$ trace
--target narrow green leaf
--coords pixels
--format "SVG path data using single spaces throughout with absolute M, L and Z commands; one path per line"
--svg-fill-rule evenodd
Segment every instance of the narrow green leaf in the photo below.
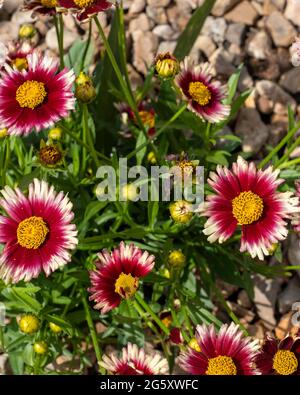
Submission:
M 205 0 L 202 6 L 197 9 L 192 16 L 183 32 L 181 34 L 178 39 L 176 48 L 175 49 L 174 54 L 180 61 L 189 54 L 201 30 L 206 18 L 212 10 L 215 0 Z

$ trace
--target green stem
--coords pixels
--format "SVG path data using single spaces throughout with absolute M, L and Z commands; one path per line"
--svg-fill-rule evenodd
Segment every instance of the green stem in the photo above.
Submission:
M 141 150 L 146 147 L 149 143 L 157 139 L 174 121 L 184 112 L 186 108 L 186 104 L 184 104 L 166 123 L 162 126 L 152 138 L 149 138 L 146 142 L 142 144 L 130 153 L 127 155 L 127 159 L 129 159 L 134 156 Z
M 124 78 L 108 41 L 103 30 L 101 25 L 96 15 L 94 19 L 98 29 L 100 35 L 105 47 L 106 51 L 111 63 L 117 77 L 123 93 L 125 97 L 127 102 L 132 110 L 139 127 L 142 131 L 144 135 L 147 139 L 149 144 L 151 144 L 153 150 L 157 156 L 157 151 L 156 146 L 152 145 L 152 141 L 149 137 L 142 121 L 140 117 L 137 105 L 133 94 L 131 88 L 128 78 L 128 84 L 126 77 Z M 125 76 L 127 72 L 126 69 Z
M 285 153 L 282 157 L 281 159 L 276 162 L 274 167 L 276 168 L 278 167 L 285 162 L 289 157 L 290 153 L 294 151 L 298 146 L 300 142 L 300 137 L 298 137 L 294 142 L 294 143 L 290 145 L 287 149 Z
M 85 136 L 86 136 L 91 155 L 94 161 L 98 168 L 100 166 L 100 162 L 97 156 L 97 153 L 94 147 L 93 138 L 91 134 L 91 130 L 88 125 L 88 117 L 89 115 L 88 108 L 87 104 L 83 104 L 83 131 Z
M 62 13 L 59 13 L 59 17 L 60 35 L 59 49 L 60 55 L 60 64 L 62 70 L 65 66 L 64 61 L 64 25 Z
M 92 340 L 99 368 L 99 372 L 103 374 L 103 370 L 100 366 L 99 363 L 100 363 L 102 359 L 102 355 L 100 347 L 98 342 L 97 335 L 95 329 L 90 311 L 89 305 L 88 305 L 86 297 L 87 297 L 86 294 L 82 289 L 81 293 L 82 299 L 83 308 L 84 306 L 85 315 L 90 333 Z
M 285 162 L 279 165 L 278 166 L 279 169 L 288 168 L 286 167 L 291 167 L 300 163 L 300 158 L 295 158 L 295 159 Z
M 294 128 L 291 129 L 287 134 L 272 151 L 262 160 L 258 167 L 261 168 L 263 168 L 284 145 L 287 144 L 294 135 L 298 130 L 300 126 L 300 123 L 297 123 Z
M 164 333 L 168 336 L 169 336 L 169 330 L 158 317 L 153 311 L 150 307 L 138 293 L 136 293 L 135 296 L 136 300 L 144 309 L 147 313 L 149 313 L 152 318 Z
M 157 335 L 161 343 L 165 356 L 168 361 L 168 362 L 170 366 L 169 359 L 169 354 L 167 346 L 162 337 L 153 323 L 149 320 L 147 315 L 141 307 L 137 302 L 135 299 L 133 302 L 133 305 L 138 313 L 146 323 L 151 330 Z
M 57 16 L 56 13 L 53 17 L 56 33 L 58 46 L 60 59 L 60 69 L 63 69 L 64 65 L 63 52 L 63 48 L 61 48 L 61 36 L 60 29 L 59 24 L 60 26 L 60 21 L 59 21 Z
M 83 70 L 84 69 L 86 57 L 90 46 L 92 33 L 92 21 L 90 18 L 89 23 L 89 30 L 88 37 L 85 48 L 82 60 L 81 66 L 81 70 Z
M 77 135 L 66 127 L 61 123 L 59 125 L 63 131 L 79 144 L 88 149 L 89 150 L 90 150 L 90 146 L 82 141 Z M 97 151 L 95 151 L 97 156 L 105 161 L 110 163 L 111 161 L 110 159 L 103 154 Z

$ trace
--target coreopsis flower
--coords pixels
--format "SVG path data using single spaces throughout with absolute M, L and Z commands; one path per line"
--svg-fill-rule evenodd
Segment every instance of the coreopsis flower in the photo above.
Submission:
M 25 11 L 33 11 L 33 17 L 37 14 L 46 15 L 54 15 L 56 12 L 56 7 L 59 7 L 58 0 L 24 0 L 24 4 L 23 9 Z
M 158 54 L 154 62 L 155 68 L 156 73 L 162 78 L 167 78 L 165 79 L 174 78 L 179 71 L 179 63 L 177 59 L 172 55 L 168 52 L 164 53 L 162 53 Z
M 216 193 L 208 196 L 206 201 L 200 209 L 202 215 L 208 217 L 204 227 L 204 234 L 208 235 L 208 241 L 213 243 L 217 240 L 221 243 L 230 238 L 237 228 L 241 225 L 242 234 L 240 252 L 248 251 L 253 258 L 257 257 L 261 260 L 272 251 L 273 245 L 287 237 L 288 233 L 286 220 L 299 212 L 298 199 L 290 192 L 279 193 L 276 188 L 285 181 L 278 178 L 280 170 L 275 170 L 270 166 L 264 170 L 257 170 L 254 163 L 248 164 L 242 157 L 238 157 L 237 162 L 232 164 L 232 170 L 218 165 L 216 172 L 211 172 L 208 181 Z
M 223 324 L 218 334 L 212 325 L 198 325 L 196 329 L 196 339 L 199 346 L 199 350 L 194 346 L 181 353 L 179 357 L 179 365 L 186 371 L 191 374 L 198 375 L 252 375 L 259 374 L 254 365 L 254 361 L 259 345 L 257 340 L 252 341 L 250 337 L 245 337 L 238 325 L 232 323 L 229 325 Z
M 150 137 L 154 136 L 156 131 L 155 126 L 155 110 L 146 102 L 144 101 L 138 104 L 138 111 L 140 119 L 144 126 L 147 130 L 147 132 Z M 137 123 L 136 117 L 133 111 L 127 104 L 123 103 L 117 103 L 116 107 L 122 115 L 122 121 L 125 126 L 127 125 L 128 121 L 132 122 L 135 126 L 138 126 L 138 121 Z
M 267 337 L 259 353 L 256 355 L 255 360 L 256 365 L 263 375 L 300 375 L 300 337 L 287 336 L 280 341 L 271 337 Z
M 78 21 L 84 21 L 96 14 L 100 12 L 104 11 L 112 7 L 112 3 L 106 0 L 58 0 L 59 6 L 65 9 L 69 9 L 76 14 Z
M 75 79 L 74 72 L 65 68 L 65 69 L 58 73 L 59 62 L 55 59 L 39 56 L 36 52 L 27 56 L 28 69 L 20 71 L 5 66 L 6 72 L 2 73 L 0 81 L 0 122 L 3 122 L 9 130 L 9 134 L 16 135 L 28 135 L 34 128 L 38 133 L 41 129 L 49 127 L 62 118 L 65 118 L 74 107 L 75 103 L 75 99 L 72 90 L 72 85 Z
M 74 216 L 70 200 L 62 192 L 56 193 L 53 186 L 49 186 L 47 182 L 36 179 L 29 185 L 28 198 L 18 188 L 12 189 L 7 186 L 1 191 L 3 197 L 0 201 L 0 206 L 6 212 L 7 216 L 0 216 L 0 243 L 5 245 L 0 257 L 0 278 L 7 282 L 17 283 L 22 280 L 27 281 L 37 277 L 43 271 L 48 275 L 71 260 L 70 251 L 76 248 L 77 242 L 77 233 L 76 226 L 71 223 Z
M 209 64 L 207 63 L 195 67 L 189 57 L 186 57 L 181 64 L 181 70 L 175 79 L 177 85 L 188 102 L 188 109 L 192 111 L 201 118 L 212 123 L 216 123 L 225 119 L 229 116 L 230 110 L 230 106 L 223 104 L 222 101 L 226 96 L 226 87 L 221 85 L 220 81 L 211 81 L 212 77 Z
M 139 278 L 146 276 L 153 268 L 155 257 L 146 251 L 142 251 L 133 244 L 127 245 L 121 242 L 119 248 L 115 248 L 110 254 L 106 249 L 97 255 L 99 259 L 96 262 L 96 269 L 90 272 L 91 287 L 88 289 L 91 294 L 90 299 L 96 302 L 95 309 L 101 309 L 101 313 L 103 314 L 118 306 L 123 299 L 128 299 L 134 296 L 138 288 Z
M 157 353 L 148 356 L 143 348 L 139 349 L 135 344 L 128 343 L 128 345 L 122 349 L 122 354 L 119 358 L 115 353 L 111 353 L 109 356 L 104 354 L 102 362 L 98 363 L 110 373 L 114 375 L 151 375 L 166 374 L 168 371 L 168 365 L 167 360 Z
M 169 207 L 170 213 L 170 214 L 173 220 L 178 223 L 185 224 L 189 222 L 192 218 L 193 216 L 193 209 L 192 204 L 184 200 L 181 200 L 171 203 Z
M 31 334 L 36 333 L 39 329 L 40 325 L 40 321 L 39 320 L 35 315 L 31 314 L 27 314 L 22 316 L 19 323 L 19 327 L 21 331 L 22 332 L 26 334 Z
M 294 214 L 292 218 L 292 223 L 293 227 L 296 232 L 300 232 L 300 215 L 298 212 Z M 296 190 L 295 194 L 299 199 L 300 202 L 300 180 L 297 180 L 295 183 Z
M 6 62 L 13 68 L 19 70 L 17 71 L 27 70 L 28 68 L 28 64 L 27 57 L 31 52 L 32 54 L 33 49 L 30 44 L 26 42 L 22 43 L 18 42 L 14 42 L 9 45 L 9 53 L 8 51 Z
M 291 63 L 296 67 L 300 66 L 300 39 L 298 36 L 295 41 L 290 48 L 291 59 Z

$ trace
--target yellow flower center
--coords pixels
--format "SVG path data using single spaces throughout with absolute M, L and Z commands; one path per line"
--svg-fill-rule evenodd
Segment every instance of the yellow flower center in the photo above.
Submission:
M 149 111 L 144 111 L 144 110 L 139 112 L 139 115 L 143 124 L 148 127 L 151 128 L 153 128 L 155 125 L 155 118 L 153 114 Z
M 169 328 L 170 328 L 170 327 L 172 323 L 173 322 L 172 317 L 170 314 L 169 316 L 167 316 L 162 319 L 161 320 L 166 327 Z
M 22 108 L 27 108 L 34 109 L 43 103 L 47 95 L 46 91 L 45 86 L 42 82 L 34 81 L 25 81 L 17 90 L 16 95 L 16 99 Z
M 195 82 L 191 82 L 189 85 L 189 93 L 193 100 L 196 101 L 199 105 L 204 106 L 208 104 L 210 102 L 211 98 L 211 93 L 207 87 L 201 82 L 197 81 Z
M 23 58 L 17 58 L 13 60 L 12 61 L 13 65 L 20 71 L 24 69 L 26 70 L 28 67 L 28 63 L 26 58 L 25 57 Z
M 278 351 L 277 351 L 273 359 L 273 369 L 280 375 L 290 375 L 294 373 L 297 370 L 298 366 L 298 361 L 295 355 L 292 351 L 286 350 L 280 350 Z
M 58 5 L 57 0 L 41 0 L 41 3 L 44 7 L 49 8 L 57 7 Z
M 94 0 L 74 0 L 74 2 L 77 6 L 77 7 L 81 8 L 85 8 L 91 6 L 94 2 Z
M 214 358 L 210 358 L 208 361 L 208 365 L 206 373 L 206 375 L 237 375 L 237 369 L 231 357 L 225 356 L 219 356 Z
M 38 249 L 44 242 L 49 231 L 48 227 L 44 221 L 41 217 L 32 216 L 20 222 L 17 229 L 17 239 L 19 244 L 23 247 L 27 249 Z
M 138 287 L 138 278 L 134 277 L 130 274 L 126 274 L 122 272 L 116 281 L 115 286 L 115 292 L 119 294 L 122 298 L 128 299 L 132 297 L 135 293 Z
M 262 216 L 264 207 L 262 198 L 254 193 L 250 191 L 240 192 L 240 194 L 232 200 L 232 211 L 233 215 L 237 220 L 239 225 L 247 225 L 252 223 L 258 220 Z

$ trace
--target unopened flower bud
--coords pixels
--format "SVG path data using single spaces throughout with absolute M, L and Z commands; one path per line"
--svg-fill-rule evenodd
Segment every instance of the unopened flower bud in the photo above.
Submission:
M 128 200 L 133 201 L 136 199 L 137 195 L 136 187 L 132 184 L 127 184 L 122 187 L 121 192 L 122 199 L 128 201 Z
M 50 321 L 49 326 L 52 332 L 56 333 L 60 333 L 62 330 L 62 328 L 56 324 L 52 322 L 51 323 Z
M 170 252 L 168 258 L 168 262 L 171 268 L 180 268 L 184 266 L 186 261 L 186 257 L 185 256 L 182 252 L 181 250 L 174 250 Z
M 35 315 L 31 314 L 27 314 L 23 316 L 22 317 L 19 323 L 19 327 L 22 332 L 28 334 L 32 334 L 38 331 L 40 325 L 40 321 L 39 320 Z
M 34 347 L 33 345 L 34 351 L 38 354 L 44 354 L 48 351 L 48 347 L 46 343 L 47 342 L 41 341 L 34 343 Z
M 196 338 L 192 338 L 189 342 L 189 347 L 198 352 L 201 352 L 201 349 L 198 342 Z
M 55 140 L 60 140 L 62 135 L 62 130 L 58 127 L 54 127 L 56 128 L 53 128 L 49 131 L 48 136 L 50 139 Z
M 77 99 L 83 103 L 89 103 L 93 101 L 95 99 L 96 95 L 96 91 L 92 81 L 90 77 L 85 74 L 84 72 L 80 72 L 79 76 L 77 77 L 76 82 L 75 95 Z
M 62 161 L 63 155 L 63 153 L 57 145 L 51 144 L 53 145 L 45 145 L 41 147 L 38 153 L 39 160 L 42 165 L 49 168 L 58 166 Z
M 178 201 L 174 202 L 169 206 L 170 214 L 173 220 L 178 223 L 184 224 L 188 223 L 191 219 L 193 215 L 192 208 L 192 204 L 184 200 L 180 200 L 182 201 Z
M 36 30 L 34 26 L 30 24 L 23 24 L 19 29 L 19 37 L 25 39 L 29 39 L 34 37 L 36 33 Z
M 169 338 L 171 342 L 177 345 L 183 343 L 183 337 L 179 328 L 172 328 L 170 332 Z
M 152 151 L 148 153 L 147 157 L 147 161 L 152 164 L 153 164 L 153 165 L 157 163 L 156 157 L 154 152 Z
M 167 53 L 163 53 L 158 55 L 155 61 L 155 69 L 158 75 L 163 78 L 174 78 L 178 72 L 179 70 L 179 63 L 177 59 L 168 52 Z
M 0 129 L 0 139 L 1 139 L 5 138 L 8 134 L 8 130 L 7 128 L 4 128 Z

